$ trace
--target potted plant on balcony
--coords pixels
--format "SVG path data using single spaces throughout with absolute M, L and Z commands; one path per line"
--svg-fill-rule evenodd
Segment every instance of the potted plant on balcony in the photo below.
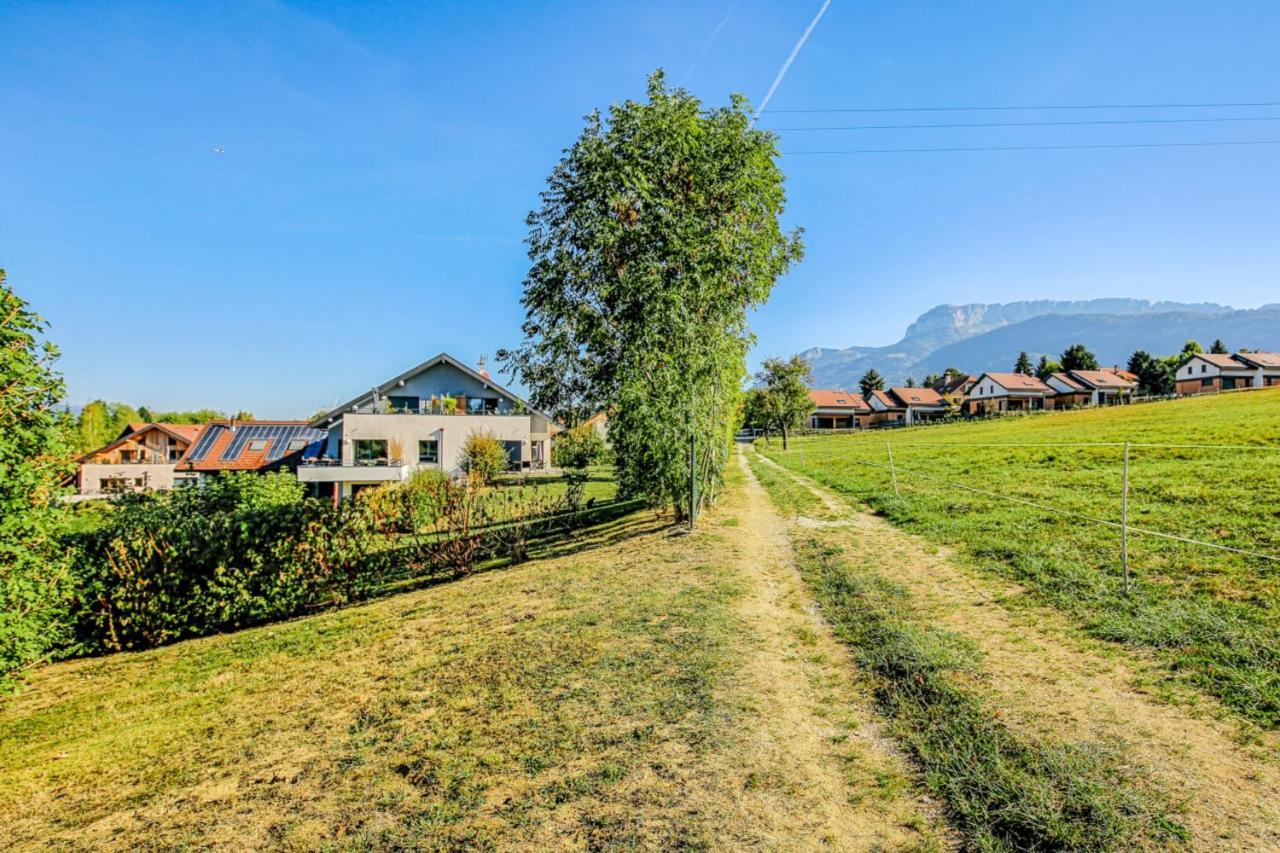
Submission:
M 456 398 L 450 397 L 445 397 L 443 400 L 443 404 L 444 414 L 451 415 L 455 414 L 458 407 L 458 402 Z

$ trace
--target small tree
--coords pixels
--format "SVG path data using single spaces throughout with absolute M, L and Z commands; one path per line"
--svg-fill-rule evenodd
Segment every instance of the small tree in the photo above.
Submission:
M 923 381 L 924 387 L 930 388 L 934 388 L 942 383 L 942 375 L 935 373 L 931 373 L 926 376 Z
M 1032 365 L 1030 357 L 1026 351 L 1021 351 L 1017 359 L 1014 368 L 1015 373 L 1026 375 L 1033 375 L 1035 371 Z
M 874 390 L 884 390 L 885 384 L 883 377 L 874 369 L 870 369 L 859 379 L 859 386 L 861 393 L 864 397 L 869 397 Z
M 588 476 L 587 469 L 601 460 L 605 452 L 605 443 L 597 431 L 589 424 L 584 424 L 561 433 L 553 440 L 552 461 L 555 466 L 564 469 L 567 487 L 566 495 L 570 509 L 577 510 L 581 505 Z
M 1061 355 L 1061 369 L 1065 371 L 1084 370 L 1096 370 L 1100 367 L 1096 356 L 1082 344 L 1074 344 L 1066 349 Z
M 1228 354 L 1229 350 L 1225 344 L 1221 339 L 1215 339 L 1210 349 L 1210 353 L 1215 354 Z
M 1049 359 L 1047 355 L 1042 355 L 1034 371 L 1036 377 L 1043 381 L 1047 380 L 1053 373 L 1061 371 L 1063 368 L 1060 363 Z
M 1190 339 L 1185 342 L 1183 347 L 1178 356 L 1178 366 L 1180 367 L 1190 361 L 1195 355 L 1202 354 L 1204 351 L 1201 345 L 1195 339 Z
M 908 376 L 906 382 L 906 387 L 911 388 L 916 388 L 916 382 L 912 376 Z
M 1174 387 L 1176 367 L 1168 360 L 1155 358 L 1143 349 L 1133 352 L 1127 363 L 1127 369 L 1137 376 L 1140 388 L 1150 394 L 1162 394 L 1171 393 Z
M 460 468 L 472 478 L 483 484 L 489 484 L 509 466 L 509 457 L 501 442 L 491 433 L 486 430 L 470 433 L 464 442 L 461 457 Z
M 761 370 L 755 378 L 765 386 L 764 406 L 767 420 L 782 434 L 783 450 L 788 449 L 788 436 L 789 430 L 803 425 L 812 413 L 814 406 L 809 394 L 808 384 L 812 377 L 811 365 L 797 354 L 789 359 L 774 358 L 764 359 Z

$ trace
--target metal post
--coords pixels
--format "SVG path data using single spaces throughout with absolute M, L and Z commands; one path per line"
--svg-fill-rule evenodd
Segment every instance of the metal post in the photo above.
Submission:
M 895 496 L 899 496 L 899 491 L 892 451 L 891 442 L 886 442 L 893 486 Z
M 1123 572 L 1124 591 L 1127 596 L 1130 592 L 1131 585 L 1128 556 L 1127 541 L 1127 507 L 1129 488 L 1129 443 L 1127 440 L 1124 444 L 1122 492 L 1121 519 L 1121 552 Z
M 689 530 L 693 530 L 696 522 L 697 506 L 698 499 L 697 494 L 696 451 L 696 439 L 695 435 L 691 433 L 690 438 L 690 448 L 689 452 L 690 464 L 690 494 L 689 517 Z

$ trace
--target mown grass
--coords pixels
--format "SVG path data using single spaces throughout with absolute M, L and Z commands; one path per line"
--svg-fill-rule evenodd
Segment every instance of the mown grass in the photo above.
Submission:
M 1118 522 L 1120 515 L 1122 448 L 1068 446 L 1080 442 L 1124 442 L 1164 444 L 1240 444 L 1263 448 L 1280 448 L 1280 389 L 1240 394 L 986 422 L 796 440 L 790 453 L 769 449 L 770 458 L 829 487 L 863 501 L 892 522 L 951 548 L 975 565 L 1025 585 L 1037 599 L 1064 611 L 1093 636 L 1152 652 L 1179 678 L 1214 696 L 1240 716 L 1268 728 L 1280 728 L 1280 563 L 1136 534 L 1129 535 L 1130 564 L 1135 584 L 1130 594 L 1123 592 L 1119 530 L 1069 516 L 1069 512 Z M 1131 448 L 1129 524 L 1280 557 L 1280 451 L 1177 448 Z M 967 491 L 918 476 L 925 475 L 1066 510 L 1055 513 Z M 890 441 L 901 495 L 894 497 L 887 461 Z M 981 444 L 1039 444 L 1033 447 L 985 447 Z
M 0 713 L 0 835 L 13 847 L 111 848 L 162 847 L 441 849 L 572 845 L 598 848 L 703 847 L 733 829 L 720 821 L 732 810 L 701 787 L 696 757 L 718 746 L 731 716 L 717 696 L 725 671 L 737 662 L 736 577 L 721 565 L 714 536 L 675 542 L 658 558 L 649 515 L 632 515 L 598 534 L 613 541 L 606 560 L 584 554 L 535 563 L 316 616 L 144 652 L 45 666 Z
M 877 698 L 892 723 L 894 732 L 920 762 L 927 785 L 940 796 L 971 849 L 994 851 L 1033 850 L 1112 850 L 1165 847 L 1185 841 L 1187 832 L 1172 815 L 1172 808 L 1150 781 L 1133 769 L 1118 746 L 1095 743 L 1062 743 L 1012 733 L 981 694 L 982 665 L 979 652 L 961 636 L 923 624 L 906 590 L 869 569 L 861 555 L 845 555 L 830 532 L 793 532 L 802 574 L 813 589 L 827 619 L 873 678 Z M 812 495 L 786 476 L 754 460 L 753 469 L 780 509 L 797 514 L 811 508 Z

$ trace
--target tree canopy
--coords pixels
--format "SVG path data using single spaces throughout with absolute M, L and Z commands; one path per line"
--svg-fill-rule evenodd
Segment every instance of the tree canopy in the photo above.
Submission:
M 52 369 L 59 352 L 44 336 L 46 324 L 5 282 L 5 271 L 0 269 L 0 690 L 12 686 L 18 670 L 43 656 L 63 632 L 61 599 L 66 560 L 55 540 L 61 507 L 56 498 L 63 478 L 72 471 L 69 441 L 69 419 L 54 410 L 65 393 L 62 378 Z
M 1074 344 L 1066 349 L 1061 356 L 1061 369 L 1065 371 L 1082 370 L 1096 370 L 1100 367 L 1096 356 L 1082 344 Z
M 552 172 L 538 208 L 528 216 L 530 269 L 524 283 L 524 340 L 517 349 L 498 354 L 507 369 L 529 388 L 532 403 L 572 424 L 603 408 L 611 411 L 610 440 L 615 451 L 620 495 L 645 497 L 686 511 L 690 441 L 697 451 L 699 494 L 705 500 L 718 490 L 746 373 L 745 354 L 751 341 L 746 312 L 766 301 L 777 278 L 802 257 L 800 232 L 784 233 L 778 221 L 786 203 L 774 134 L 751 128 L 751 112 L 744 97 L 733 96 L 728 107 L 706 108 L 687 91 L 667 88 L 661 71 L 650 77 L 646 102 L 628 100 L 588 116 L 583 132 Z
M 776 429 L 782 434 L 784 450 L 788 445 L 788 430 L 803 426 L 814 410 L 814 405 L 809 395 L 809 384 L 812 378 L 811 365 L 797 354 L 788 359 L 770 358 L 764 360 L 756 378 L 763 386 L 763 395 L 760 401 L 767 429 Z
M 1229 350 L 1225 343 L 1220 339 L 1215 339 L 1210 348 L 1210 353 L 1215 354 L 1228 354 Z
M 873 390 L 884 390 L 885 382 L 882 376 L 874 369 L 870 369 L 859 379 L 859 387 L 861 392 L 864 397 L 870 396 Z
M 1026 351 L 1021 351 L 1014 366 L 1014 372 L 1025 375 L 1033 375 L 1034 371 L 1030 357 Z
M 1051 374 L 1061 371 L 1063 367 L 1061 363 L 1049 359 L 1047 355 L 1042 355 L 1034 371 L 1034 375 L 1042 381 L 1047 380 Z

